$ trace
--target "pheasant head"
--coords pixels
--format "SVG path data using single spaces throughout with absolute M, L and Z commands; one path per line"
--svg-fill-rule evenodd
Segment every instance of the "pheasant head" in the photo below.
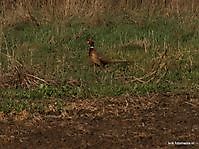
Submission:
M 87 43 L 90 47 L 94 47 L 94 41 L 92 39 L 88 39 L 87 42 Z

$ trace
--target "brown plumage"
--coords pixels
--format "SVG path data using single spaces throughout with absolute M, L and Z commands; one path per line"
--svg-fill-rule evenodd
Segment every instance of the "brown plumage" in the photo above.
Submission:
M 98 66 L 104 66 L 108 64 L 109 63 L 111 62 L 105 58 L 100 54 L 98 53 L 94 47 L 94 40 L 93 42 L 90 38 L 88 41 L 87 39 L 87 43 L 88 43 L 90 47 L 89 48 L 89 55 L 90 61 L 94 64 Z
M 128 63 L 128 61 L 119 60 L 115 61 L 112 61 L 106 58 L 97 52 L 95 48 L 94 47 L 94 41 L 92 39 L 88 39 L 87 42 L 88 43 L 90 47 L 89 48 L 89 55 L 90 61 L 94 64 L 98 66 L 103 66 L 103 67 L 108 64 L 115 63 Z

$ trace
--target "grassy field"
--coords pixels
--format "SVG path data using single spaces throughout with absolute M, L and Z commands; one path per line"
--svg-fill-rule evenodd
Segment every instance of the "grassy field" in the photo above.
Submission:
M 39 0 L 1 0 L 0 5 L 0 129 L 0 148 L 134 148 L 164 148 L 175 147 L 184 145 L 194 147 L 198 146 L 198 139 L 199 121 L 198 117 L 199 97 L 199 35 L 198 0 L 188 0 L 155 0 L 151 1 L 145 0 L 95 0 L 91 1 L 79 0 L 53 0 L 49 1 Z M 89 47 L 86 42 L 89 37 L 95 41 L 96 50 L 110 60 L 125 60 L 129 63 L 114 63 L 108 65 L 104 68 L 100 67 L 95 67 L 90 63 L 88 52 Z
M 0 84 L 0 111 L 9 112 L 13 110 L 20 111 L 27 108 L 31 110 L 44 110 L 44 103 L 37 103 L 39 99 L 48 102 L 48 99 L 54 99 L 56 104 L 56 109 L 61 109 L 63 99 L 72 98 L 84 98 L 112 96 L 137 95 L 144 95 L 154 93 L 165 93 L 170 92 L 175 94 L 182 93 L 190 93 L 197 94 L 199 90 L 199 22 L 197 16 L 185 15 L 161 16 L 157 15 L 151 16 L 142 15 L 133 17 L 126 15 L 116 16 L 107 16 L 90 21 L 73 17 L 66 21 L 62 21 L 56 20 L 43 23 L 38 25 L 33 22 L 29 21 L 20 22 L 13 25 L 1 28 L 0 45 L 0 75 L 1 79 Z M 96 43 L 96 49 L 108 58 L 114 60 L 128 60 L 129 64 L 114 64 L 110 65 L 105 68 L 95 68 L 89 63 L 88 54 L 88 46 L 85 41 L 92 36 Z M 35 102 L 38 104 L 29 104 Z

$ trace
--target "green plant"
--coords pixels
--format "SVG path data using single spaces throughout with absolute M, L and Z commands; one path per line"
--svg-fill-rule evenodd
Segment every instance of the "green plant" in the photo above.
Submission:
M 198 68 L 199 64 L 198 59 L 199 55 L 197 50 L 199 46 L 197 26 L 199 22 L 193 17 L 188 23 L 185 16 L 184 18 L 175 16 L 169 17 L 156 15 L 147 17 L 140 15 L 140 18 L 135 16 L 134 22 L 124 16 L 118 16 L 107 22 L 97 25 L 92 26 L 81 19 L 73 18 L 70 22 L 60 21 L 56 22 L 42 23 L 36 27 L 30 22 L 20 22 L 14 25 L 1 30 L 0 61 L 1 66 L 0 77 L 2 77 L 0 84 L 0 95 L 1 101 L 7 106 L 1 106 L 1 111 L 7 111 L 14 109 L 18 111 L 28 107 L 27 102 L 15 103 L 15 101 L 20 99 L 32 101 L 58 98 L 64 99 L 73 97 L 80 98 L 110 96 L 121 96 L 125 94 L 149 94 L 155 92 L 173 92 L 183 90 L 198 92 Z M 88 51 L 86 41 L 88 37 L 93 37 L 96 43 L 97 50 L 109 58 L 115 60 L 128 60 L 130 64 L 120 64 L 110 65 L 104 68 L 98 67 L 94 69 L 90 64 L 88 58 Z M 42 112 L 45 109 L 43 104 L 35 104 L 35 108 Z M 23 82 L 29 84 L 24 87 Z M 18 67 L 20 63 L 24 67 Z M 62 106 L 58 104 L 58 110 Z M 17 72 L 13 73 L 13 70 L 17 70 Z

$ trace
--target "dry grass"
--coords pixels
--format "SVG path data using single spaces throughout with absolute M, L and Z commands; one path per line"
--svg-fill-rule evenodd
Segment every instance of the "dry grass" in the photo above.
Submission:
M 14 24 L 18 22 L 22 22 L 31 21 L 37 25 L 41 23 L 45 23 L 46 21 L 53 20 L 68 20 L 72 16 L 85 17 L 89 20 L 95 24 L 97 24 L 102 21 L 101 18 L 104 14 L 112 14 L 124 12 L 128 12 L 132 15 L 132 10 L 145 10 L 147 13 L 147 15 L 153 15 L 154 12 L 159 12 L 164 15 L 169 15 L 175 13 L 179 14 L 184 12 L 187 13 L 197 13 L 199 8 L 199 2 L 196 0 L 186 1 L 188 0 L 162 0 L 164 1 L 156 0 L 116 0 L 118 1 L 112 0 L 107 1 L 103 0 L 95 0 L 91 1 L 83 0 L 53 0 L 49 1 L 39 0 L 15 0 L 17 1 L 9 0 L 2 0 L 0 3 L 0 20 L 1 20 L 0 24 L 5 26 Z
M 39 86 L 41 84 L 48 84 L 48 82 L 41 78 L 40 78 L 34 74 L 35 72 L 36 71 L 32 68 L 29 68 L 25 65 L 21 63 L 9 55 L 6 55 L 2 53 L 0 53 L 0 54 L 5 56 L 9 62 L 8 66 L 9 70 L 7 73 L 2 73 L 1 71 L 0 78 L 1 78 L 0 85 L 1 88 L 11 88 L 15 87 L 15 88 L 19 87 L 24 88 L 31 88 Z

